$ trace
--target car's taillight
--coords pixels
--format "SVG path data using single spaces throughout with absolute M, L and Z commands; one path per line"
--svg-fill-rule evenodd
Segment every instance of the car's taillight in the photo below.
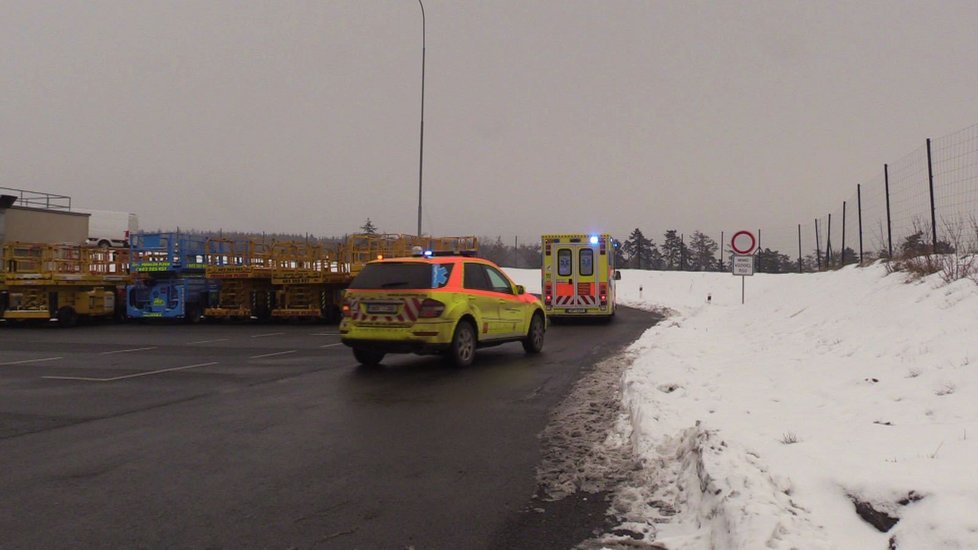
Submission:
M 351 309 L 349 303 L 344 302 L 341 307 L 341 310 L 344 317 L 348 317 L 350 315 Z
M 419 318 L 433 318 L 438 317 L 445 311 L 445 304 L 436 300 L 428 298 L 423 301 L 420 308 L 419 313 Z
M 552 287 L 550 283 L 547 283 L 545 286 L 544 299 L 545 305 L 551 305 L 552 301 Z
M 607 283 L 600 283 L 600 305 L 607 305 Z

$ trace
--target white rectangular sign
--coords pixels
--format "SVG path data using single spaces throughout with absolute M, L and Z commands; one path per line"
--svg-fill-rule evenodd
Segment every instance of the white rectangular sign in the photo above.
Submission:
M 754 273 L 754 255 L 734 255 L 732 264 L 733 268 L 732 275 L 747 276 L 752 276 Z

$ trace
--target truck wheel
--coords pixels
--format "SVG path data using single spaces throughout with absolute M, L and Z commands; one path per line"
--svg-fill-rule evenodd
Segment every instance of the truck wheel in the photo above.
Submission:
M 523 347 L 526 352 L 530 354 L 536 354 L 541 352 L 544 343 L 545 327 L 544 317 L 539 313 L 535 313 L 531 321 L 526 338 L 522 342 Z
M 75 310 L 72 307 L 66 306 L 59 309 L 56 314 L 59 326 L 67 328 L 70 327 L 74 327 L 78 321 L 78 316 Z
M 335 324 L 339 323 L 342 317 L 341 311 L 339 307 L 331 304 L 325 307 L 323 311 L 323 319 L 325 323 L 330 324 Z
M 473 325 L 468 321 L 460 321 L 456 327 L 448 354 L 449 360 L 457 367 L 465 367 L 471 365 L 474 360 L 476 346 L 477 342 Z
M 192 305 L 188 305 L 185 311 L 184 321 L 189 324 L 198 324 L 201 320 L 201 309 L 199 305 L 194 304 Z
M 360 347 L 354 347 L 353 352 L 355 359 L 364 366 L 376 366 L 382 361 L 386 354 L 378 351 Z

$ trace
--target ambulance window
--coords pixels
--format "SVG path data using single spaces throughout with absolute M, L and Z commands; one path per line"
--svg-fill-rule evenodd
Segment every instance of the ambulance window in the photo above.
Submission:
M 482 264 L 474 263 L 464 263 L 464 276 L 463 287 L 467 289 L 484 290 L 493 290 L 489 282 Z
M 485 266 L 486 273 L 493 291 L 508 294 L 513 294 L 513 290 L 511 285 L 504 275 L 492 267 Z
M 580 265 L 580 275 L 585 276 L 589 276 L 593 275 L 593 250 L 589 248 L 580 249 L 579 257 Z
M 562 277 L 570 276 L 572 272 L 572 253 L 570 249 L 560 249 L 557 251 L 558 269 L 558 276 L 564 276 Z

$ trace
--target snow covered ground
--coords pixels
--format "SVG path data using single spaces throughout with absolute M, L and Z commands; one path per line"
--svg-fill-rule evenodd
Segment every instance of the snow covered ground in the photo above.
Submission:
M 741 305 L 741 279 L 728 274 L 623 270 L 618 289 L 618 303 L 638 308 L 669 308 L 668 318 L 642 335 L 619 359 L 629 363 L 622 377 L 622 417 L 604 444 L 610 448 L 627 442 L 642 459 L 642 470 L 617 489 L 614 505 L 623 527 L 671 549 L 797 548 L 884 549 L 892 542 L 898 549 L 978 548 L 978 286 L 968 279 L 945 285 L 936 276 L 912 282 L 877 265 L 818 274 L 756 276 L 746 279 L 746 304 Z M 856 514 L 856 501 L 898 521 L 884 534 Z M 530 291 L 540 292 L 539 271 L 509 269 L 511 276 Z M 608 534 L 603 540 L 614 546 L 615 537 Z

